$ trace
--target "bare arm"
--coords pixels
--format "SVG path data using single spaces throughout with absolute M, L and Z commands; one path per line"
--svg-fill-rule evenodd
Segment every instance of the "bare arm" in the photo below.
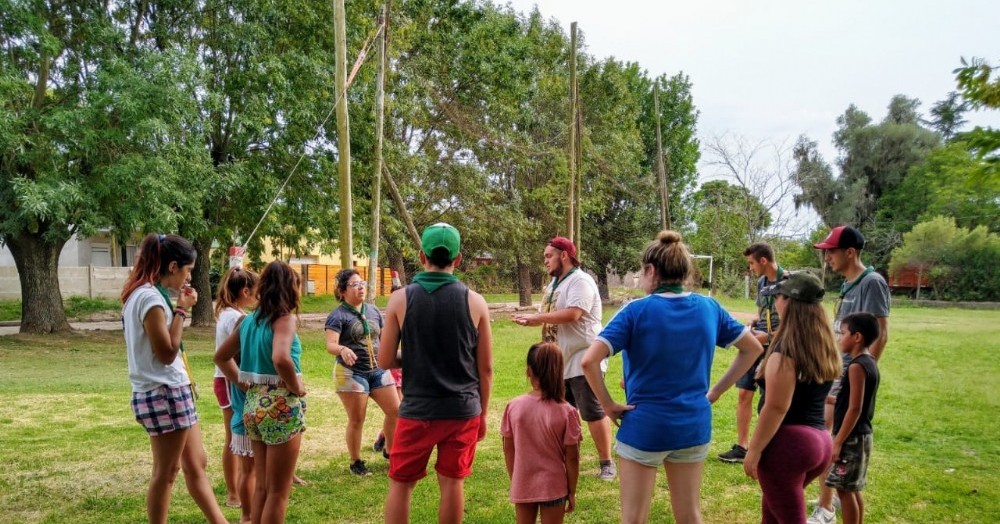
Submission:
M 832 458 L 834 461 L 838 460 L 842 447 L 844 443 L 850 435 L 860 418 L 866 383 L 866 377 L 863 366 L 859 365 L 849 365 L 848 370 L 848 375 L 850 383 L 850 395 L 848 403 L 848 408 L 841 423 L 839 430 L 833 440 L 833 453 Z
M 273 323 L 272 360 L 275 370 L 290 392 L 301 397 L 306 395 L 305 387 L 301 377 L 296 372 L 294 363 L 291 357 L 291 346 L 296 332 L 296 318 L 292 315 L 285 315 Z
M 379 368 L 388 370 L 401 367 L 401 362 L 397 354 L 399 345 L 402 321 L 405 314 L 406 300 L 405 288 L 391 293 L 383 318 L 383 323 L 379 346 L 380 349 L 377 356 L 377 364 Z
M 796 372 L 794 362 L 786 358 L 781 353 L 772 353 L 766 361 L 765 372 L 766 388 L 764 405 L 760 412 L 757 425 L 749 444 L 747 454 L 744 460 L 744 471 L 751 478 L 758 479 L 758 467 L 761 454 L 773 438 L 785 416 L 791 403 L 796 383 Z
M 884 350 L 888 340 L 888 334 L 889 330 L 888 325 L 888 317 L 877 317 L 880 331 L 879 336 L 870 346 L 869 350 L 873 357 L 878 362 Z
M 476 323 L 478 332 L 478 342 L 476 350 L 476 358 L 479 381 L 479 393 L 481 401 L 481 414 L 479 432 L 479 440 L 484 439 L 486 432 L 487 415 L 493 380 L 492 334 L 488 306 L 482 296 L 469 290 L 469 306 L 472 317 Z
M 544 324 L 556 325 L 575 322 L 583 316 L 584 312 L 582 309 L 575 307 L 571 307 L 561 310 L 544 313 L 514 315 L 512 318 L 516 323 L 526 326 L 538 326 Z
M 635 408 L 633 407 L 616 403 L 612 398 L 607 388 L 602 375 L 600 363 L 610 355 L 610 350 L 601 339 L 597 339 L 592 343 L 583 356 L 582 365 L 587 382 L 601 404 L 607 416 L 617 425 L 624 412 Z
M 575 509 L 575 495 L 577 488 L 579 473 L 579 455 L 580 447 L 578 443 L 574 445 L 565 446 L 566 456 L 567 481 L 568 487 L 568 499 L 566 509 L 567 514 Z
M 180 344 L 183 331 L 183 317 L 175 314 L 169 326 L 166 325 L 166 315 L 164 309 L 160 307 L 153 307 L 147 313 L 143 321 L 143 326 L 152 348 L 153 353 L 157 360 L 164 365 L 170 365 L 178 356 L 180 349 Z
M 328 328 L 325 329 L 326 339 L 326 349 L 328 353 L 336 357 L 340 356 L 346 366 L 352 366 L 357 360 L 357 356 L 352 349 L 339 343 L 340 333 Z
M 512 479 L 514 464 L 515 450 L 513 438 L 502 437 L 504 458 L 508 477 Z
M 727 371 L 709 391 L 707 395 L 709 401 L 713 403 L 734 385 L 739 378 L 744 375 L 763 352 L 763 347 L 753 331 L 747 330 L 734 344 L 739 352 L 737 356 L 733 361 Z

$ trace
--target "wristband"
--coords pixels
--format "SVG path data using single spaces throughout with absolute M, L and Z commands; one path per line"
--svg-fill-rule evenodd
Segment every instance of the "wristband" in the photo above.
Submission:
M 175 308 L 174 310 L 174 314 L 183 318 L 187 318 L 187 311 L 181 308 Z

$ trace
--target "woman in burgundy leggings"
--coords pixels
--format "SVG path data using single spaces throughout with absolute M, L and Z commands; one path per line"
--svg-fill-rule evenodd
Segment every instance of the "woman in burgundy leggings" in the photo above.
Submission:
M 832 450 L 831 438 L 824 425 L 824 403 L 833 381 L 841 374 L 841 358 L 836 347 L 830 322 L 821 304 L 824 291 L 818 279 L 807 273 L 795 273 L 764 292 L 776 296 L 775 305 L 781 319 L 780 327 L 758 370 L 757 378 L 762 394 L 757 426 L 751 439 L 744 463 L 744 469 L 747 475 L 758 480 L 762 490 L 762 523 L 802 524 L 806 522 L 803 488 L 829 467 Z

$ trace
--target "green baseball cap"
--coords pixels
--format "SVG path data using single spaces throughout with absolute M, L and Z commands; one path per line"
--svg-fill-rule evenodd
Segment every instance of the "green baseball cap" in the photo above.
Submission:
M 822 301 L 825 291 L 820 281 L 816 276 L 804 271 L 801 271 L 789 274 L 777 283 L 762 290 L 762 295 L 771 296 L 780 294 L 797 301 L 809 303 L 818 303 Z
M 435 249 L 442 247 L 446 248 L 451 259 L 454 260 L 460 254 L 461 238 L 458 230 L 452 226 L 446 223 L 440 222 L 427 227 L 423 232 L 421 238 L 421 247 L 425 255 L 430 256 Z

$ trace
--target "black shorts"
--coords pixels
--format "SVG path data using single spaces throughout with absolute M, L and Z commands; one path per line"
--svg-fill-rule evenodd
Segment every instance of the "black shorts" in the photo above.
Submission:
M 583 420 L 587 422 L 597 421 L 603 419 L 606 415 L 596 396 L 591 389 L 584 376 L 579 376 L 565 379 L 566 393 L 566 401 L 573 406 L 578 409 Z

